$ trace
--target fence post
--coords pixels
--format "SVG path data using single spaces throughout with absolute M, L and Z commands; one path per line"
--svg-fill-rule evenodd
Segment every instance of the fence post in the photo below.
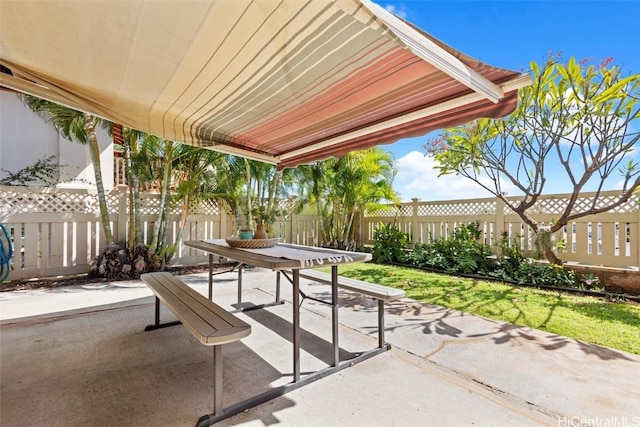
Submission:
M 295 221 L 295 209 L 297 196 L 293 195 L 288 195 L 286 202 L 286 210 L 288 215 L 283 218 L 282 223 L 284 227 L 284 236 L 280 236 L 288 243 L 298 244 L 301 242 L 293 242 L 293 229 Z M 312 232 L 315 230 L 311 230 Z
M 494 229 L 495 230 L 494 241 L 498 242 L 502 239 L 502 234 L 505 230 L 504 212 L 505 204 L 503 200 L 497 197 L 496 198 L 495 224 Z M 501 255 L 500 253 L 496 255 Z
M 229 213 L 227 211 L 224 204 L 218 204 L 219 209 L 220 221 L 219 233 L 218 236 L 210 236 L 213 238 L 225 238 L 228 234 L 228 229 L 227 222 Z M 233 231 L 231 234 L 234 235 Z
M 294 242 L 293 239 L 294 216 L 297 216 L 293 213 L 292 212 L 289 216 L 288 223 L 289 221 L 288 228 L 285 224 L 285 228 L 286 240 L 289 243 L 299 244 L 299 242 Z M 317 225 L 316 228 L 317 230 Z
M 640 207 L 636 207 L 636 235 L 634 238 L 636 247 L 636 251 L 637 259 L 635 260 L 635 264 L 636 266 L 640 266 Z M 625 239 L 626 241 L 626 237 L 625 235 Z
M 422 237 L 420 234 L 419 239 L 416 239 L 416 234 L 417 236 L 419 226 L 418 225 L 418 198 L 412 198 L 412 211 L 411 234 L 411 242 L 413 246 L 417 243 L 421 243 Z
M 127 236 L 127 230 L 128 212 L 127 208 L 128 194 L 128 185 L 117 185 L 118 199 L 118 209 L 116 222 L 115 227 L 117 231 L 116 240 L 118 242 L 126 242 Z

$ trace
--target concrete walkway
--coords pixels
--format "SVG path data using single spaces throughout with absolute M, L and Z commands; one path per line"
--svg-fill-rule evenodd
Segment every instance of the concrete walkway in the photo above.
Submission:
M 640 426 L 640 357 L 540 331 L 481 318 L 407 299 L 386 306 L 386 337 L 394 349 L 235 416 L 216 425 L 351 426 Z M 140 281 L 0 293 L 0 426 L 193 426 L 200 416 L 212 412 L 212 349 L 201 345 L 181 326 L 143 333 L 144 326 L 153 322 L 153 296 Z M 225 406 L 291 380 L 291 306 L 287 304 L 237 314 L 252 325 L 252 334 L 243 341 L 224 346 Z M 341 291 L 340 346 L 344 356 L 376 346 L 376 302 Z M 302 304 L 302 372 L 323 368 L 331 357 L 329 307 L 307 299 Z M 257 269 L 245 270 L 243 300 L 259 304 L 274 300 L 274 272 Z M 217 276 L 214 300 L 232 310 L 236 297 L 235 272 Z M 328 287 L 304 281 L 301 290 L 321 298 L 329 296 Z M 206 274 L 183 276 L 185 281 L 206 294 Z M 284 286 L 282 297 L 291 301 L 290 286 Z M 163 319 L 172 318 L 168 310 L 162 311 Z

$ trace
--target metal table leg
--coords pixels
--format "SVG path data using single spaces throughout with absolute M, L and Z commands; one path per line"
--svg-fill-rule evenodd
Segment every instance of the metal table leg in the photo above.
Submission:
M 299 269 L 294 269 L 292 274 L 293 278 L 293 299 L 292 303 L 293 307 L 293 382 L 298 382 L 300 379 L 300 301 L 299 288 L 300 286 Z
M 209 290 L 208 297 L 209 295 L 209 300 L 213 301 L 213 254 L 209 254 L 208 258 L 209 260 L 209 275 L 208 280 Z
M 292 382 L 266 391 L 260 394 L 221 409 L 217 404 L 222 404 L 222 392 L 217 394 L 214 405 L 214 413 L 200 417 L 196 425 L 198 427 L 209 426 L 217 422 L 266 402 L 339 371 L 355 365 L 389 349 L 390 345 L 384 344 L 383 301 L 379 302 L 379 313 L 378 317 L 380 330 L 379 347 L 364 352 L 348 360 L 340 362 L 339 357 L 338 326 L 338 293 L 337 288 L 338 275 L 337 266 L 332 266 L 332 325 L 334 360 L 334 365 L 301 377 L 300 358 L 301 335 L 300 328 L 300 306 L 301 302 L 300 281 L 300 274 L 298 269 L 291 270 L 292 277 L 283 272 L 286 279 L 291 282 L 293 289 L 292 303 L 293 309 L 293 377 Z M 222 379 L 222 372 L 215 377 Z M 221 362 L 221 356 L 215 359 Z M 214 389 L 220 386 L 215 384 Z M 325 303 L 326 301 L 316 300 Z
M 331 303 L 332 309 L 332 327 L 333 349 L 333 366 L 337 367 L 339 364 L 339 356 L 338 321 L 338 268 L 335 264 L 332 268 L 332 282 L 331 287 L 332 299 Z
M 213 346 L 213 353 L 214 375 L 214 388 L 213 392 L 214 404 L 214 414 L 219 415 L 223 412 L 223 368 L 222 349 L 222 345 Z
M 378 300 L 378 324 L 379 344 L 379 348 L 383 348 L 385 347 L 384 314 L 384 300 Z

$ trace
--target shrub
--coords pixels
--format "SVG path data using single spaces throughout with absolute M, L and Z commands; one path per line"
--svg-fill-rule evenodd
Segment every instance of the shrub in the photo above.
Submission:
M 501 273 L 495 277 L 511 278 L 515 278 L 520 270 L 522 265 L 527 262 L 527 258 L 521 248 L 522 236 L 517 236 L 510 241 L 507 232 L 502 232 L 501 239 L 496 245 L 499 249 L 499 255 L 497 263 L 493 270 Z
M 409 241 L 409 235 L 403 232 L 394 224 L 389 223 L 385 224 L 380 223 L 374 232 L 374 241 L 373 258 L 375 262 L 382 263 L 388 263 L 404 261 L 405 257 L 405 250 Z
M 561 265 L 539 264 L 526 260 L 521 264 L 519 270 L 510 278 L 521 283 L 528 283 L 536 285 L 542 285 L 577 288 L 574 271 L 564 269 Z
M 450 273 L 477 274 L 525 283 L 563 287 L 579 287 L 583 285 L 576 283 L 575 273 L 558 265 L 541 264 L 530 261 L 521 248 L 521 235 L 510 240 L 507 233 L 503 233 L 500 240 L 496 245 L 501 250 L 498 259 L 494 264 L 489 258 L 492 254 L 490 247 L 478 241 L 481 235 L 478 222 L 457 227 L 450 237 L 427 244 L 416 244 L 413 252 L 407 255 L 406 260 L 417 267 L 427 267 L 446 271 Z
M 454 230 L 450 237 L 438 240 L 429 244 L 416 245 L 412 254 L 408 255 L 407 259 L 416 266 L 425 266 L 443 270 L 454 273 L 465 273 L 488 272 L 491 267 L 488 258 L 492 253 L 489 246 L 478 241 L 481 235 L 478 221 L 465 225 L 461 225 Z

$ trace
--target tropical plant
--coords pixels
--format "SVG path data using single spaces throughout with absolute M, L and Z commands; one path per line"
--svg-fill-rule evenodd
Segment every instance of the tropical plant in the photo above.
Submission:
M 153 179 L 155 188 L 159 190 L 160 194 L 159 198 L 158 217 L 153 225 L 149 247 L 149 255 L 150 259 L 154 260 L 157 253 L 166 253 L 168 249 L 168 231 L 171 206 L 170 191 L 170 186 L 172 182 L 172 168 L 177 145 L 175 142 L 154 136 L 148 135 L 144 139 L 141 152 L 145 157 L 153 159 L 149 164 L 149 176 Z M 165 259 L 161 259 L 161 265 L 153 268 L 154 270 L 162 267 Z
M 395 223 L 381 223 L 376 228 L 374 232 L 374 237 L 373 260 L 378 263 L 390 263 L 403 261 L 405 257 L 405 251 L 409 242 L 409 237 L 408 233 L 402 232 Z
M 510 240 L 507 233 L 503 233 L 500 240 L 497 244 L 500 255 L 494 263 L 490 260 L 492 253 L 489 246 L 479 241 L 481 234 L 478 222 L 468 224 L 458 226 L 450 236 L 430 243 L 414 245 L 414 251 L 405 257 L 409 263 L 418 267 L 425 267 L 445 271 L 449 273 L 478 274 L 484 276 L 530 284 L 563 287 L 578 287 L 574 272 L 563 268 L 559 265 L 539 263 L 528 258 L 521 249 L 522 241 L 520 235 Z
M 481 234 L 478 221 L 467 224 L 459 224 L 450 236 L 440 239 L 428 244 L 417 245 L 417 257 L 409 257 L 412 261 L 426 266 L 451 272 L 472 273 L 487 272 L 490 268 L 489 256 L 493 255 L 489 246 L 479 241 Z
M 286 215 L 285 209 L 280 208 L 281 201 L 288 197 L 288 192 L 291 187 L 294 170 L 290 169 L 284 170 L 278 170 L 272 165 L 236 156 L 229 156 L 227 160 L 228 168 L 219 178 L 221 188 L 225 188 L 227 193 L 224 199 L 230 210 L 235 216 L 238 224 L 244 229 L 253 229 L 253 223 L 263 223 L 267 225 L 267 231 L 276 219 Z
M 503 232 L 500 241 L 495 244 L 499 248 L 498 252 L 499 254 L 495 270 L 489 273 L 491 276 L 506 278 L 511 278 L 516 277 L 521 266 L 522 265 L 527 262 L 527 257 L 522 250 L 523 242 L 523 236 L 517 235 L 510 240 L 507 232 Z
M 374 148 L 369 150 L 352 152 L 340 158 L 332 158 L 297 167 L 293 172 L 296 190 L 299 196 L 297 208 L 302 209 L 308 205 L 314 205 L 318 220 L 318 245 L 346 249 L 355 249 L 357 245 L 356 237 L 358 214 L 365 211 L 372 212 L 389 207 L 382 203 L 389 202 L 398 203 L 399 198 L 392 185 L 396 170 L 392 154 L 379 148 Z
M 480 119 L 470 124 L 443 131 L 439 137 L 425 146 L 429 154 L 434 155 L 440 174 L 458 174 L 470 179 L 499 198 L 538 234 L 541 225 L 530 214 L 544 190 L 550 167 L 565 174 L 564 179 L 572 185 L 572 195 L 548 231 L 553 234 L 575 219 L 589 215 L 608 211 L 626 202 L 640 184 L 640 165 L 633 158 L 633 151 L 640 138 L 639 126 L 640 108 L 640 74 L 624 76 L 620 68 L 611 64 L 611 58 L 594 65 L 589 61 L 576 62 L 572 57 L 564 65 L 558 61 L 558 57 L 550 57 L 542 67 L 535 63 L 531 64 L 534 82 L 532 86 L 520 90 L 519 106 L 509 117 L 502 119 Z M 601 199 L 600 194 L 606 183 L 618 179 L 621 190 L 616 198 Z M 596 193 L 589 206 L 576 206 L 579 195 L 588 186 L 596 187 Z M 544 254 L 554 265 L 563 263 L 554 252 L 553 239 L 545 239 Z M 521 198 L 507 198 L 503 188 L 505 180 L 525 195 Z
M 355 249 L 355 224 L 357 212 L 374 212 L 381 209 L 388 208 L 383 202 L 399 203 L 399 198 L 392 185 L 396 171 L 393 159 L 390 153 L 378 148 L 373 148 L 368 150 L 352 152 L 341 158 L 334 158 L 327 161 L 327 175 L 328 183 L 326 195 L 330 209 L 326 209 L 327 216 L 324 221 L 327 239 L 331 246 L 343 249 Z
M 181 241 L 183 232 L 189 215 L 194 207 L 204 204 L 215 206 L 226 196 L 223 187 L 219 187 L 216 177 L 217 171 L 226 170 L 226 161 L 227 155 L 209 149 L 187 145 L 179 144 L 176 150 L 173 163 L 173 177 L 176 183 L 172 198 L 180 205 L 181 215 L 173 247 Z
M 328 177 L 328 163 L 325 161 L 319 161 L 309 164 L 298 166 L 294 171 L 298 186 L 300 200 L 298 205 L 301 209 L 308 204 L 315 206 L 318 224 L 318 229 L 319 233 L 318 240 L 318 246 L 322 246 L 327 240 L 327 232 L 325 228 L 325 220 L 329 215 L 329 208 L 330 204 L 326 196 L 330 181 Z
M 41 182 L 45 186 L 55 185 L 59 181 L 60 167 L 55 161 L 56 155 L 49 155 L 37 160 L 35 163 L 19 170 L 17 172 L 13 172 L 0 168 L 0 171 L 5 172 L 6 176 L 0 180 L 0 185 L 15 186 L 25 186 L 29 183 L 36 182 Z
M 287 211 L 283 209 L 279 209 L 275 208 L 269 210 L 268 206 L 260 205 L 252 209 L 252 216 L 256 224 L 273 224 L 277 219 L 287 215 Z
M 581 283 L 584 284 L 585 287 L 589 289 L 598 289 L 599 287 L 600 282 L 599 278 L 596 274 L 592 273 L 582 273 L 580 279 Z
M 143 238 L 141 222 L 140 187 L 140 169 L 139 162 L 136 162 L 139 151 L 139 141 L 144 138 L 145 133 L 126 127 L 124 127 L 120 124 L 113 123 L 111 129 L 114 144 L 121 146 L 124 154 L 125 168 L 125 177 L 128 188 L 129 212 L 128 239 L 127 239 L 130 256 L 133 256 L 134 249 L 139 245 L 143 243 Z
M 99 204 L 100 220 L 107 244 L 111 245 L 115 243 L 111 229 L 110 221 L 102 175 L 100 157 L 100 150 L 96 133 L 96 126 L 109 127 L 110 123 L 87 113 L 80 112 L 64 106 L 29 95 L 22 95 L 23 101 L 31 110 L 50 124 L 67 139 L 88 145 L 93 167 Z

